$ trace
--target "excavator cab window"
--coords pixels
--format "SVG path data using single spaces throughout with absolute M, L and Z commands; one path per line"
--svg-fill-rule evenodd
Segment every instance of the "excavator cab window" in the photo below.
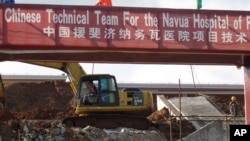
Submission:
M 116 81 L 114 77 L 109 75 L 96 75 L 92 76 L 86 76 L 80 80 L 80 86 L 78 94 L 82 105 L 117 105 L 119 104 L 118 91 Z
M 81 84 L 81 88 L 80 93 L 81 103 L 85 105 L 88 105 L 97 104 L 98 100 L 98 91 L 93 81 L 91 80 L 87 81 L 83 81 Z
M 100 101 L 102 105 L 118 105 L 118 92 L 115 79 L 111 77 L 104 77 L 100 78 L 100 95 L 101 93 Z

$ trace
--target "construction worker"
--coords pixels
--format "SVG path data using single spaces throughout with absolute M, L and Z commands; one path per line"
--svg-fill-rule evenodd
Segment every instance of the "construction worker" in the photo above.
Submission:
M 237 101 L 235 96 L 232 96 L 231 99 L 230 103 L 229 101 L 229 106 L 230 114 L 233 116 L 238 116 L 241 109 L 241 106 L 240 105 Z
M 97 97 L 98 93 L 97 89 L 96 87 L 92 81 L 88 81 L 87 84 L 88 91 L 87 95 L 84 96 L 83 103 L 87 105 L 91 105 L 97 103 L 98 101 L 98 95 Z
M 97 89 L 95 85 L 94 85 L 92 81 L 90 81 L 88 82 L 89 88 L 89 94 L 93 95 L 94 93 L 96 96 L 97 92 Z

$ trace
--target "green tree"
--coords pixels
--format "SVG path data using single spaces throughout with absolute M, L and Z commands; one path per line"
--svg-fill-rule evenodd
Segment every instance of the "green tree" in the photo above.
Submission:
M 202 0 L 197 0 L 197 9 L 201 9 L 202 7 Z

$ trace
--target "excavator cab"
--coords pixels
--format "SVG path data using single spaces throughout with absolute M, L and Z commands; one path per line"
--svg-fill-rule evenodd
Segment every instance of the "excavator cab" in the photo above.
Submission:
M 78 85 L 79 85 L 77 95 L 77 105 L 80 106 L 89 105 L 93 105 L 98 106 L 96 105 L 105 106 L 115 106 L 119 105 L 119 98 L 118 89 L 115 77 L 111 75 L 105 74 L 101 74 L 97 75 L 87 75 L 80 78 Z

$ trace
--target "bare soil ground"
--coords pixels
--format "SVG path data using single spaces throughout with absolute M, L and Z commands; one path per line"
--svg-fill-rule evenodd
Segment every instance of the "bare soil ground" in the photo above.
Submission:
M 19 83 L 5 84 L 5 88 L 6 106 L 8 110 L 0 114 L 2 115 L 0 121 L 4 122 L 12 121 L 11 128 L 18 128 L 13 126 L 13 121 L 25 119 L 31 119 L 42 120 L 47 119 L 60 120 L 66 117 L 71 116 L 76 116 L 74 113 L 74 108 L 72 107 L 74 98 L 69 84 L 62 81 L 45 81 L 47 82 L 25 83 L 27 82 Z M 162 109 L 151 114 L 148 119 L 157 124 L 158 128 L 164 135 L 164 136 L 169 139 L 171 135 L 173 139 L 180 139 L 180 123 L 176 119 L 172 117 L 167 109 Z M 192 124 L 187 121 L 181 121 L 182 127 L 181 132 L 182 138 L 196 130 L 192 125 Z M 216 104 L 220 106 L 226 113 L 228 112 L 227 101 L 220 100 L 220 98 L 212 97 L 211 100 Z M 5 133 L 7 128 L 0 128 L 0 134 Z

